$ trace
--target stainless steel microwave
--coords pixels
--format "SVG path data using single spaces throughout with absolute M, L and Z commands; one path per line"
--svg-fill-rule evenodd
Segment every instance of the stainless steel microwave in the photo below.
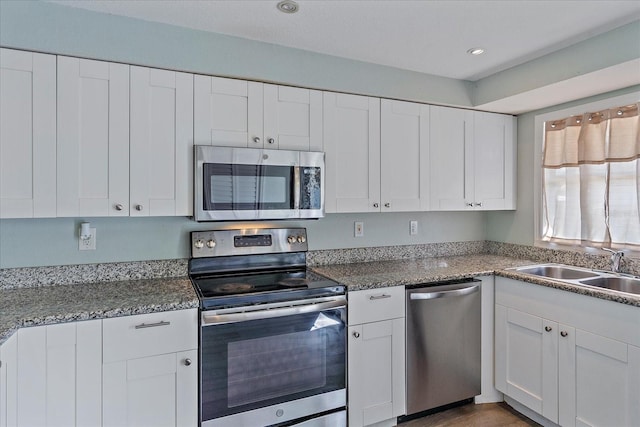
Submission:
M 324 217 L 324 153 L 210 146 L 194 146 L 195 167 L 194 200 L 194 216 L 196 221 L 294 219 L 308 219 Z

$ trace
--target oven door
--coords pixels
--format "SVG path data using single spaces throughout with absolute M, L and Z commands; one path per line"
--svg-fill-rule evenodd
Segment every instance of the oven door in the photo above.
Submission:
M 286 219 L 299 217 L 299 161 L 299 152 L 208 146 L 195 146 L 195 216 L 197 221 L 218 220 Z
M 268 310 L 257 310 L 234 313 L 232 309 L 202 312 L 201 337 L 201 417 L 203 426 L 261 426 L 283 423 L 346 407 L 346 300 L 341 296 L 294 303 L 288 303 L 289 307 L 272 307 Z

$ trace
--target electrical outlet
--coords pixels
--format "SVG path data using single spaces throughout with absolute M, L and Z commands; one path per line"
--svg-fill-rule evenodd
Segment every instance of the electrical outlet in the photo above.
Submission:
M 363 237 L 364 233 L 364 223 L 358 221 L 354 223 L 354 236 L 357 237 Z
M 410 223 L 410 235 L 417 235 L 418 233 L 418 221 L 414 220 L 411 220 Z
M 96 229 L 94 228 L 89 228 L 90 234 L 90 238 L 88 239 L 83 239 L 79 237 L 78 238 L 78 246 L 79 250 L 83 251 L 84 250 L 96 250 Z

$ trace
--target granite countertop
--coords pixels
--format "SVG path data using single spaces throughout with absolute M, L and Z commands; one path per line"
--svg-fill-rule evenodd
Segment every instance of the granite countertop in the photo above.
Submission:
M 640 295 L 634 295 L 598 288 L 588 287 L 520 273 L 509 268 L 528 265 L 541 264 L 534 261 L 494 255 L 480 255 L 473 255 L 427 258 L 407 260 L 368 262 L 348 264 L 314 266 L 313 270 L 347 286 L 348 291 L 353 291 L 383 287 L 421 284 L 493 274 L 505 277 L 616 302 L 640 307 Z
M 174 278 L 161 278 L 92 283 L 10 288 L 0 290 L 0 345 L 21 327 L 54 324 L 81 320 L 98 319 L 199 307 L 199 301 L 188 277 Z M 524 274 L 508 269 L 519 266 L 540 264 L 534 261 L 495 255 L 484 255 L 480 254 L 387 261 L 365 262 L 345 264 L 319 265 L 312 267 L 314 271 L 346 285 L 349 291 L 392 286 L 400 286 L 429 283 L 485 275 L 496 275 L 630 305 L 640 307 L 640 296 L 616 292 L 604 289 L 582 286 Z
M 188 277 L 120 281 L 84 284 L 76 284 L 17 288 L 0 290 L 0 345 L 19 328 L 23 327 L 61 323 L 81 320 L 98 319 L 155 312 L 194 308 L 199 307 L 199 300 Z

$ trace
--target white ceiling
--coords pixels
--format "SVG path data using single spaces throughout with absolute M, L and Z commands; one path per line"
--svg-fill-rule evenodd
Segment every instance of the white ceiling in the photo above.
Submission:
M 230 35 L 352 59 L 457 79 L 474 81 L 602 33 L 640 18 L 640 1 L 594 0 L 569 1 L 561 0 L 503 0 L 497 1 L 477 0 L 298 0 L 300 11 L 295 14 L 284 14 L 276 9 L 276 0 L 52 0 L 56 3 L 107 13 Z M 486 48 L 486 54 L 476 57 L 466 54 L 467 49 L 478 46 Z

